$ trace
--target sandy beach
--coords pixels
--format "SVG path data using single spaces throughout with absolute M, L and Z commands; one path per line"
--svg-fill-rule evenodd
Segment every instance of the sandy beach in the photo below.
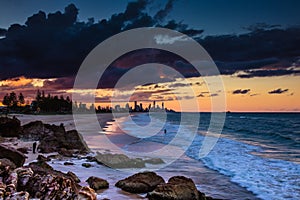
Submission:
M 146 164 L 147 169 L 152 169 L 160 168 L 156 173 L 160 175 L 166 180 L 175 175 L 182 175 L 193 179 L 198 189 L 211 197 L 225 199 L 243 199 L 246 197 L 249 199 L 257 199 L 252 193 L 241 187 L 231 182 L 229 178 L 207 168 L 200 162 L 183 155 L 170 165 L 163 167 L 156 165 Z M 145 195 L 130 194 L 113 186 L 118 180 L 123 179 L 133 174 L 133 172 L 143 171 L 146 169 L 138 169 L 126 171 L 122 171 L 106 167 L 95 162 L 91 163 L 92 167 L 86 168 L 81 165 L 87 161 L 79 158 L 62 158 L 60 159 L 53 159 L 48 163 L 55 169 L 64 172 L 73 171 L 81 180 L 80 185 L 85 186 L 88 184 L 84 181 L 91 176 L 96 176 L 107 180 L 110 185 L 109 189 L 106 189 L 99 192 L 97 198 L 100 199 L 106 198 L 113 199 L 144 199 Z M 111 142 L 120 148 L 124 148 L 130 144 L 127 152 L 130 157 L 136 157 L 134 152 L 149 151 L 161 148 L 164 145 L 151 142 L 136 142 L 137 139 L 127 135 L 122 132 L 112 118 L 112 114 L 98 114 L 97 116 L 103 129 L 104 133 L 92 133 L 87 130 L 93 126 L 88 122 L 89 116 L 82 116 L 83 124 L 86 124 L 86 127 L 80 127 L 86 130 L 86 134 L 82 134 L 85 141 L 89 147 L 94 152 L 101 152 L 124 153 L 119 151 L 114 151 L 108 148 L 102 141 L 104 137 L 108 138 Z M 22 125 L 32 121 L 39 120 L 45 123 L 60 125 L 62 122 L 68 131 L 75 128 L 72 115 L 17 115 L 16 117 L 20 120 Z M 30 150 L 27 155 L 26 163 L 34 161 L 39 154 L 33 154 L 31 150 L 32 148 L 32 142 L 16 140 L 12 140 L 5 143 L 15 148 L 26 147 Z M 75 165 L 64 165 L 65 162 L 70 162 Z M 50 154 L 44 154 L 45 157 Z

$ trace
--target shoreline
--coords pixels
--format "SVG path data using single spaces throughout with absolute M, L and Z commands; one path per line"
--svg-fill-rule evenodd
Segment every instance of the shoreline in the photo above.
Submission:
M 235 199 L 247 198 L 250 199 L 258 199 L 255 195 L 237 184 L 231 182 L 229 177 L 224 176 L 217 172 L 206 167 L 202 162 L 194 160 L 184 155 L 173 163 L 157 171 L 156 172 L 166 180 L 173 176 L 178 175 L 186 176 L 193 179 L 198 189 L 208 195 L 214 198 Z M 104 190 L 98 195 L 98 199 L 108 198 L 115 199 L 144 199 L 145 195 L 127 193 L 113 186 L 117 181 L 133 174 L 132 172 L 125 172 L 103 166 L 96 163 L 90 163 L 93 165 L 89 168 L 82 167 L 82 163 L 87 161 L 76 158 L 65 158 L 62 160 L 58 159 L 54 159 L 48 162 L 54 169 L 64 172 L 71 171 L 75 173 L 81 180 L 80 185 L 85 186 L 88 184 L 84 181 L 90 176 L 97 176 L 106 179 L 112 187 Z M 112 114 L 101 114 L 97 115 L 104 133 L 116 144 L 120 143 L 120 147 L 127 145 L 134 149 L 138 149 L 138 146 L 146 146 L 154 149 L 159 148 L 161 144 L 153 143 L 148 143 L 132 142 L 132 136 L 124 135 L 120 129 L 111 127 L 115 127 L 115 121 L 113 118 Z M 23 125 L 31 121 L 40 120 L 44 123 L 54 124 L 59 125 L 63 122 L 67 130 L 75 129 L 75 127 L 72 115 L 57 115 L 53 116 L 37 115 L 32 116 L 25 115 L 21 116 L 17 116 L 21 123 Z M 88 135 L 83 134 L 85 141 L 91 149 L 95 151 L 117 153 L 121 152 L 114 152 L 110 149 L 104 146 L 98 147 L 99 143 L 95 144 L 92 142 L 100 140 L 106 135 L 95 133 L 94 134 Z M 31 150 L 27 154 L 28 158 L 26 161 L 27 165 L 30 162 L 35 160 L 39 153 L 32 155 Z M 65 162 L 71 162 L 75 165 L 68 166 L 64 165 Z M 97 148 L 92 148 L 94 144 Z

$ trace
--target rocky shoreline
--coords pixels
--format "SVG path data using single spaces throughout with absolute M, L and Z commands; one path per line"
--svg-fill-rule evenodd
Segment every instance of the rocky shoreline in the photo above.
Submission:
M 38 141 L 37 147 L 39 154 L 36 160 L 25 165 L 26 153 L 33 150 L 29 148 L 15 149 L 0 143 L 0 199 L 8 200 L 11 199 L 71 199 L 97 199 L 97 194 L 110 187 L 116 187 L 127 192 L 135 194 L 141 194 L 150 200 L 163 199 L 213 199 L 198 191 L 192 179 L 182 176 L 175 176 L 170 178 L 167 182 L 160 176 L 154 172 L 140 172 L 118 181 L 114 184 L 107 181 L 100 177 L 91 176 L 86 181 L 88 185 L 84 186 L 80 185 L 81 181 L 72 171 L 65 173 L 56 170 L 48 164 L 52 159 L 75 158 L 86 161 L 81 165 L 87 168 L 91 167 L 92 163 L 96 163 L 111 168 L 143 168 L 146 163 L 157 164 L 164 163 L 161 159 L 151 159 L 131 158 L 122 154 L 101 153 L 91 156 L 90 151 L 79 133 L 75 130 L 66 131 L 64 125 L 55 125 L 45 124 L 41 121 L 37 121 L 31 122 L 22 126 L 19 120 L 15 118 L 11 119 L 10 118 L 0 117 L 0 134 L 2 142 L 12 137 L 16 137 L 21 141 L 33 142 Z M 64 165 L 73 165 L 73 162 L 64 162 Z M 46 157 L 41 154 L 54 153 Z

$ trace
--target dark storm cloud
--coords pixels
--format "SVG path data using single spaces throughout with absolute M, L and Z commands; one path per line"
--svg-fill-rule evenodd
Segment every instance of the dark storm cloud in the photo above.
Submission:
M 283 89 L 279 88 L 268 92 L 270 94 L 281 94 L 286 92 L 290 89 Z
M 239 89 L 235 90 L 231 93 L 234 94 L 246 94 L 251 91 L 249 90 L 251 89 Z
M 168 0 L 168 1 L 164 8 L 160 10 L 155 14 L 154 19 L 159 20 L 157 21 L 162 22 L 169 13 L 173 8 L 173 6 L 174 0 Z
M 230 35 L 208 36 L 204 38 L 198 37 L 204 30 L 191 29 L 183 23 L 172 20 L 165 21 L 167 14 L 172 10 L 174 1 L 169 0 L 166 5 L 153 16 L 146 13 L 147 7 L 151 2 L 146 0 L 139 0 L 133 2 L 129 2 L 124 12 L 114 14 L 109 19 L 105 19 L 95 22 L 92 18 L 87 22 L 81 22 L 77 20 L 78 10 L 75 5 L 71 4 L 65 8 L 64 12 L 46 13 L 41 11 L 29 17 L 24 25 L 14 24 L 10 26 L 8 30 L 0 29 L 0 65 L 0 79 L 4 79 L 21 76 L 37 78 L 74 77 L 83 60 L 94 47 L 107 38 L 122 31 L 139 27 L 164 27 L 179 31 L 195 38 L 208 52 L 215 61 L 221 74 L 232 75 L 240 71 L 245 72 L 237 76 L 244 78 L 299 74 L 299 70 L 288 68 L 299 59 L 300 51 L 300 27 L 280 29 L 275 26 L 269 26 L 265 24 L 259 24 L 248 33 L 239 35 Z M 195 77 L 200 75 L 190 64 L 183 59 L 165 52 L 145 49 L 146 51 L 134 52 L 116 61 L 106 72 L 100 85 L 105 88 L 113 87 L 116 81 L 131 68 L 140 64 L 155 62 L 165 64 L 172 67 L 186 77 Z M 283 59 L 285 62 L 283 67 L 281 64 Z M 209 73 L 204 75 L 214 75 Z M 266 68 L 271 66 L 272 69 Z

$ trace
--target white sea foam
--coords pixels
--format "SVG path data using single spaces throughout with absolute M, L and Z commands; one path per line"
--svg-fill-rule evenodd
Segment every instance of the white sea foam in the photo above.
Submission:
M 231 177 L 231 181 L 238 184 L 257 195 L 260 199 L 270 199 L 274 200 L 285 199 L 300 199 L 300 165 L 295 163 L 283 160 L 269 158 L 265 158 L 255 154 L 263 151 L 262 147 L 251 145 L 231 139 L 221 137 L 215 147 L 205 158 L 201 159 L 207 167 L 216 170 L 225 175 Z M 168 131 L 166 135 L 162 133 L 158 133 L 152 137 L 145 139 L 151 141 L 166 144 L 173 138 L 180 127 L 176 124 L 166 122 L 164 128 Z M 204 136 L 199 134 L 195 137 L 194 141 L 186 153 L 189 156 L 195 159 L 199 159 L 199 152 Z M 188 135 L 182 134 L 176 145 L 185 144 L 184 140 L 188 139 Z M 142 116 L 136 120 L 143 120 L 143 116 Z M 190 129 L 186 127 L 184 128 L 187 132 Z M 129 124 L 125 125 L 130 127 Z

